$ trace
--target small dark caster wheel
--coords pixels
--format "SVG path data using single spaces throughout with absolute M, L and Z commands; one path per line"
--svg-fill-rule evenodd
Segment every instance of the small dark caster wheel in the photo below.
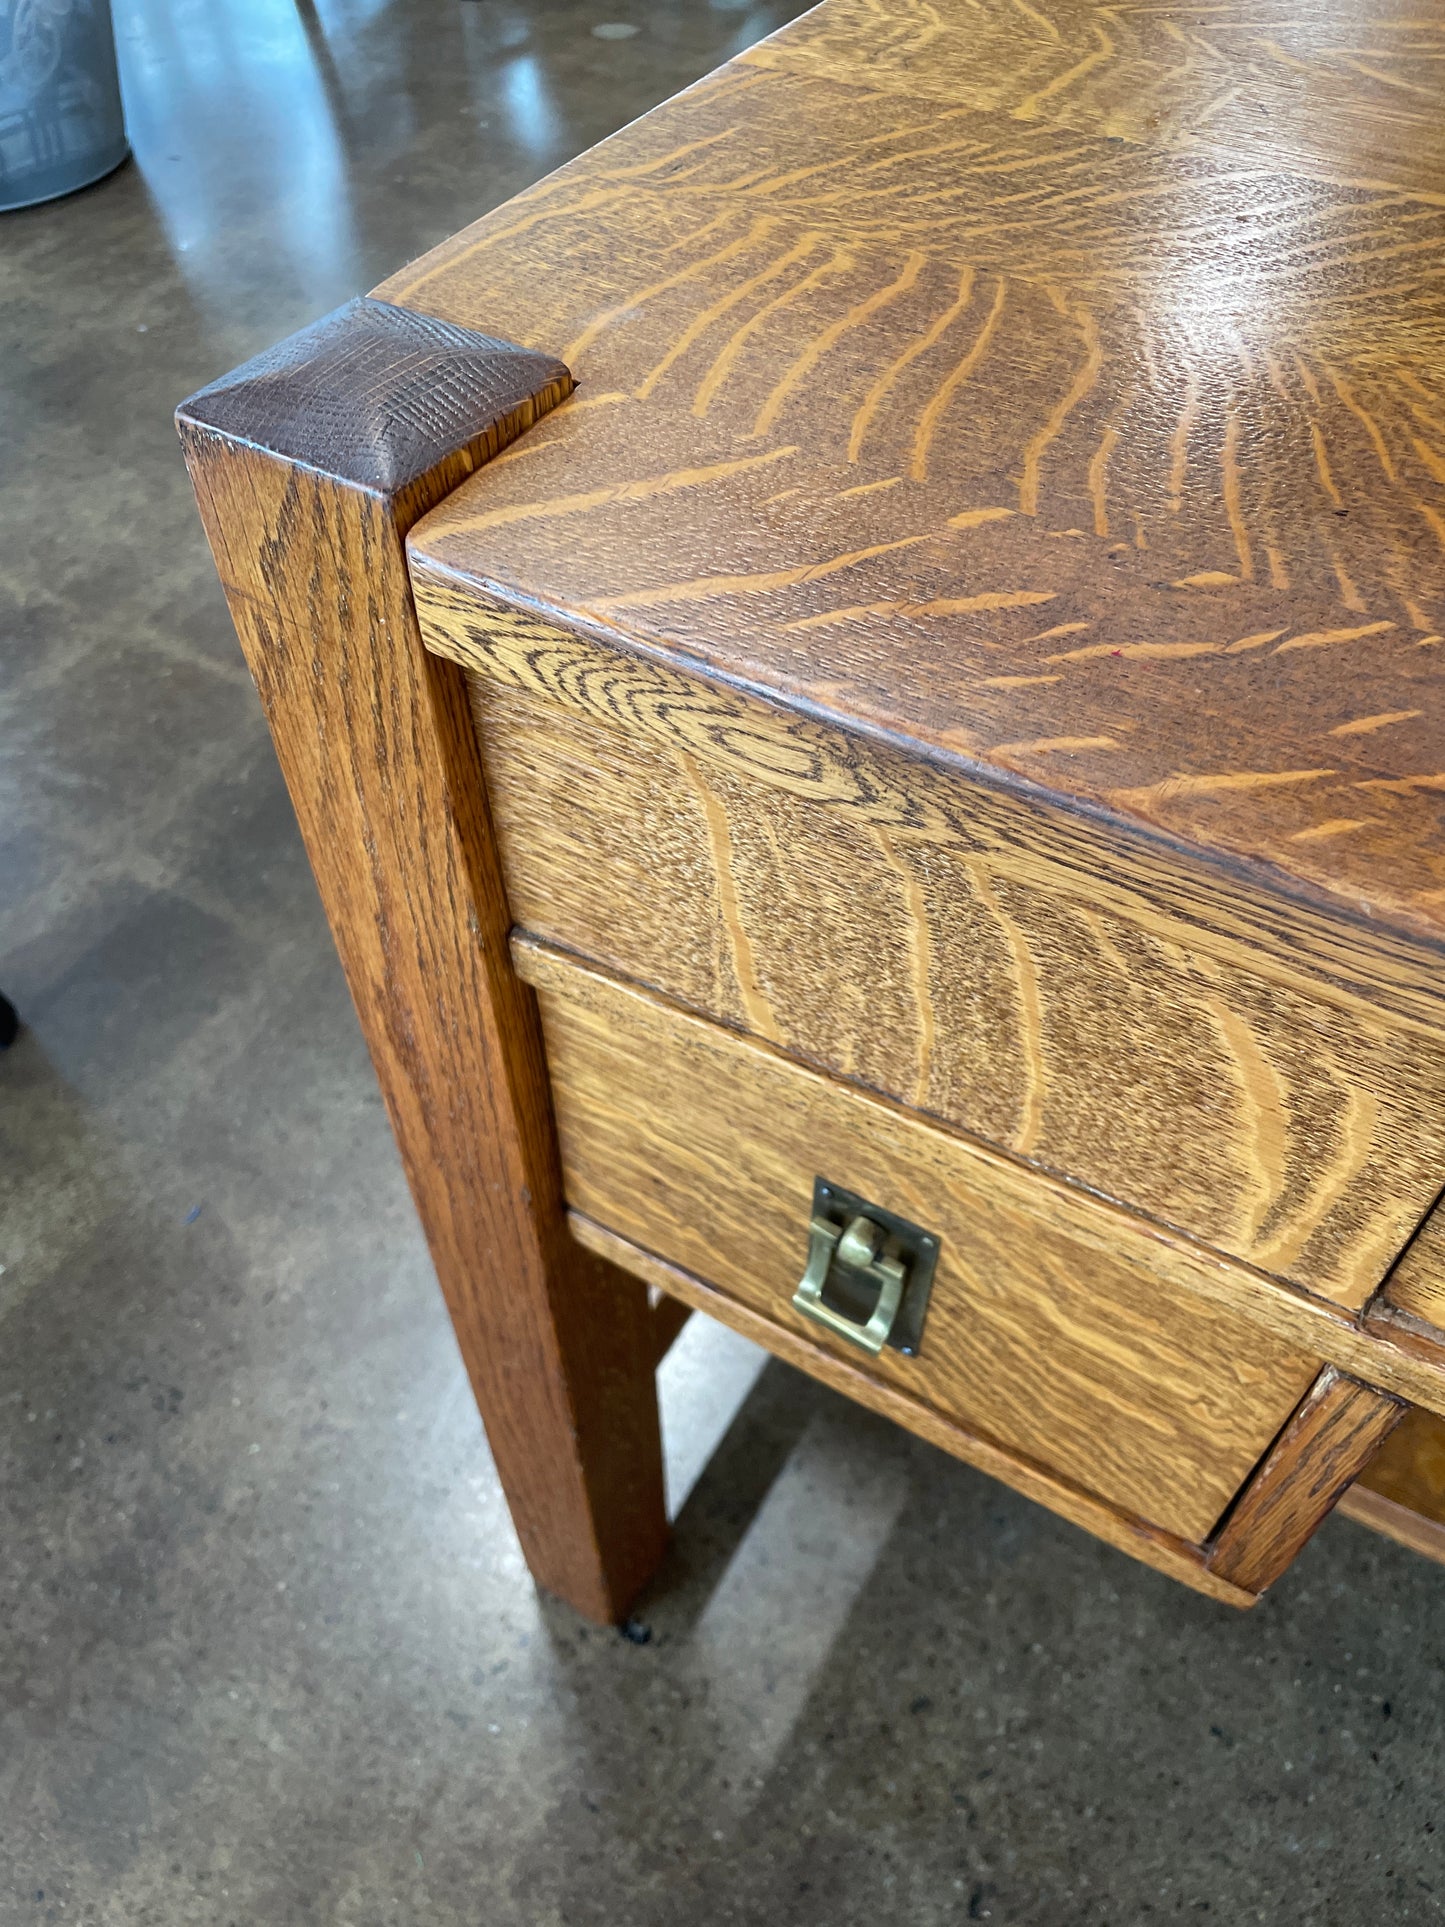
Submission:
M 13 1005 L 4 996 L 0 994 L 0 1049 L 6 1048 L 14 1042 L 20 1027 L 18 1014 Z

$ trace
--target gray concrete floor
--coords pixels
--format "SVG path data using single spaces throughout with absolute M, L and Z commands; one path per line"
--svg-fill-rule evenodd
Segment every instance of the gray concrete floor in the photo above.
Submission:
M 261 721 L 205 555 L 168 417 L 186 391 L 353 293 L 777 23 L 788 8 L 661 0 L 116 0 L 136 164 L 69 202 L 0 219 L 0 368 L 5 426 L 0 552 L 0 974 L 30 1023 L 0 1075 L 0 1921 L 337 1927 L 982 1920 L 1045 1927 L 1177 1918 L 1326 1924 L 1442 1917 L 1444 1572 L 1338 1521 L 1251 1618 L 1208 1605 L 695 1320 L 663 1373 L 677 1546 L 644 1608 L 648 1645 L 589 1630 L 534 1595 L 519 1559 Z

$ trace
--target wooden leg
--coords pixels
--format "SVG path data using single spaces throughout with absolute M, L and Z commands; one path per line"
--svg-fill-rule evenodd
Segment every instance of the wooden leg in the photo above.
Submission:
M 1255 1594 L 1264 1591 L 1290 1564 L 1410 1408 L 1401 1401 L 1328 1366 L 1319 1375 L 1232 1506 L 1212 1540 L 1208 1560 L 1211 1572 Z
M 654 1374 L 656 1339 L 645 1287 L 585 1252 L 568 1236 L 539 1024 L 532 993 L 513 975 L 506 942 L 510 923 L 461 672 L 422 648 L 403 546 L 410 525 L 469 473 L 571 392 L 562 363 L 377 301 L 359 300 L 184 403 L 177 420 L 203 518 L 241 641 L 257 684 L 525 1555 L 537 1582 L 598 1621 L 619 1620 L 661 1556 L 666 1526 Z

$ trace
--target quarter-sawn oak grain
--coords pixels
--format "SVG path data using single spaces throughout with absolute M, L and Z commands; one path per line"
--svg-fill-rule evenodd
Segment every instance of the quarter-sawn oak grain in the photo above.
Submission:
M 477 672 L 471 690 L 513 908 L 523 926 L 924 1111 L 936 1114 L 1349 1306 L 1364 1302 L 1436 1194 L 1445 1164 L 1445 1057 L 1429 1027 L 1445 985 L 1387 969 L 1327 925 L 1243 895 L 1193 894 L 1157 852 L 1141 850 L 1124 878 L 1107 879 L 1108 850 L 1097 826 L 1061 820 L 998 790 L 960 783 L 924 761 L 475 598 L 455 582 L 419 565 L 415 585 L 427 643 Z
M 232 613 L 262 701 L 525 1554 L 537 1580 L 598 1620 L 619 1618 L 660 1557 L 665 1535 L 654 1369 L 655 1339 L 644 1286 L 582 1252 L 567 1235 L 535 1003 L 509 965 L 507 911 L 460 671 L 421 648 L 402 542 L 416 516 L 564 396 L 571 380 L 558 362 L 373 302 L 356 302 L 189 401 L 178 416 L 189 467 Z
M 384 284 L 388 297 L 561 351 L 583 388 L 524 449 L 460 491 L 414 535 L 414 551 L 518 606 L 700 663 L 820 714 L 891 733 L 1114 820 L 1163 830 L 1201 857 L 1322 903 L 1365 933 L 1404 934 L 1435 956 L 1445 927 L 1441 678 L 1445 613 L 1445 302 L 1437 273 L 1445 234 L 1445 21 L 1388 7 L 1215 4 L 1021 7 L 1011 0 L 833 0 Z

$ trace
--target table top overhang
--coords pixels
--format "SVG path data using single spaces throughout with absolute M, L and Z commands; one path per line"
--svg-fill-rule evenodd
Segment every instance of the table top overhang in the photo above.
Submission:
M 413 555 L 502 599 L 653 652 L 1155 832 L 1418 939 L 1445 939 L 1445 638 L 1445 25 L 1400 9 L 1260 4 L 1041 5 L 1011 0 L 832 0 L 382 284 L 380 297 L 563 357 L 579 392 L 446 500 L 413 534 Z

